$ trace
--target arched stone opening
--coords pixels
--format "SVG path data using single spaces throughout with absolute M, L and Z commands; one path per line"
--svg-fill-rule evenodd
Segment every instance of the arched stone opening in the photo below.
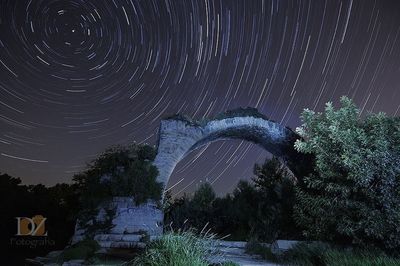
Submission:
M 159 130 L 158 151 L 154 164 L 158 169 L 159 173 L 157 181 L 162 183 L 165 189 L 169 179 L 176 165 L 189 153 L 195 149 L 214 141 L 229 139 L 239 139 L 249 141 L 257 144 L 261 146 L 273 155 L 280 158 L 292 172 L 297 177 L 301 177 L 307 171 L 308 167 L 305 156 L 297 152 L 294 148 L 295 141 L 300 138 L 297 134 L 290 129 L 270 120 L 255 109 L 251 108 L 229 111 L 215 117 L 217 118 L 201 121 L 195 121 L 180 115 L 175 116 L 162 120 Z

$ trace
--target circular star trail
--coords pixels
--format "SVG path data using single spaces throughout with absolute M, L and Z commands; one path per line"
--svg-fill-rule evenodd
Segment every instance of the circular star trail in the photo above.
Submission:
M 243 1 L 208 1 L 171 0 L 161 1 L 115 0 L 1 0 L 0 8 L 0 170 L 22 178 L 25 183 L 42 183 L 50 185 L 60 182 L 69 182 L 72 176 L 107 147 L 114 144 L 127 144 L 132 142 L 156 144 L 159 121 L 169 114 L 182 113 L 200 119 L 233 108 L 251 106 L 278 122 L 293 127 L 300 125 L 299 116 L 302 108 L 321 110 L 327 101 L 337 102 L 341 95 L 348 95 L 359 105 L 363 113 L 383 111 L 392 116 L 400 115 L 400 4 L 396 1 Z M 219 194 L 229 191 L 240 178 L 250 178 L 254 162 L 263 160 L 269 154 L 251 143 L 236 141 L 223 141 L 206 146 L 191 154 L 179 164 L 169 184 L 176 195 L 194 189 L 198 184 L 207 180 L 213 184 Z

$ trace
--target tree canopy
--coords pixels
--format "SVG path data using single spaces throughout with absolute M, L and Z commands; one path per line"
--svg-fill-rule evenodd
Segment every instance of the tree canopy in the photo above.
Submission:
M 317 113 L 306 109 L 302 115 L 303 125 L 296 130 L 304 138 L 296 142 L 295 147 L 298 151 L 315 155 L 315 168 L 312 174 L 304 178 L 304 185 L 297 188 L 295 215 L 296 221 L 304 230 L 306 236 L 317 239 L 335 240 L 341 242 L 361 244 L 372 244 L 391 249 L 400 248 L 400 120 L 396 118 L 391 118 L 382 113 L 374 114 L 370 113 L 363 117 L 352 101 L 346 97 L 342 97 L 340 109 L 335 109 L 331 103 L 327 104 L 324 112 Z

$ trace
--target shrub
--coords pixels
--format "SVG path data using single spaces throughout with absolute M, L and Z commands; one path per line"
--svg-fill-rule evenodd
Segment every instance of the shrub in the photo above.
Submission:
M 284 264 L 293 265 L 304 266 L 321 265 L 325 265 L 323 258 L 324 253 L 329 249 L 328 245 L 320 243 L 298 243 L 291 249 L 287 251 L 280 257 L 280 262 L 281 260 Z
M 276 262 L 278 259 L 276 255 L 272 253 L 272 252 L 270 248 L 263 245 L 256 240 L 251 240 L 247 242 L 245 247 L 245 251 L 247 254 L 256 255 L 260 256 L 262 259 L 267 260 L 272 262 Z
M 85 260 L 89 258 L 94 255 L 94 254 L 100 247 L 98 243 L 96 241 L 92 240 L 85 240 L 77 243 L 63 250 L 61 254 L 56 258 L 57 262 L 63 262 L 71 260 L 75 260 L 80 259 Z
M 297 141 L 295 147 L 301 152 L 315 154 L 315 172 L 304 178 L 304 183 L 298 187 L 296 194 L 295 219 L 299 226 L 303 227 L 306 237 L 329 240 L 340 242 L 367 245 L 373 244 L 391 250 L 400 249 L 400 229 L 399 225 L 400 217 L 400 119 L 390 118 L 382 113 L 376 114 L 369 114 L 362 120 L 359 111 L 349 98 L 343 97 L 341 101 L 342 106 L 338 110 L 334 109 L 331 103 L 326 104 L 325 112 L 321 113 L 305 110 L 302 115 L 303 125 L 296 130 L 305 139 Z

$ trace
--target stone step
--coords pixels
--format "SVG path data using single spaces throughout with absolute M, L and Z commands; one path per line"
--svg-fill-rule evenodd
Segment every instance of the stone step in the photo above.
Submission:
M 134 242 L 140 242 L 140 241 L 143 237 L 143 235 L 133 234 L 129 234 L 125 235 L 121 234 L 98 234 L 100 235 L 95 235 L 94 240 L 99 241 L 115 241 Z
M 119 241 L 136 242 L 140 242 L 141 240 L 146 238 L 146 235 L 142 233 L 140 234 L 101 234 L 95 235 L 94 239 L 97 241 Z M 148 236 L 151 241 L 156 239 L 160 236 L 151 235 L 149 236 Z
M 105 248 L 145 248 L 146 244 L 144 242 L 130 241 L 98 241 L 100 247 Z
M 144 224 L 146 223 L 140 224 L 141 223 L 135 224 L 129 224 L 125 223 L 113 222 L 115 226 L 109 231 L 113 234 L 134 234 L 140 231 L 145 231 L 149 233 L 150 234 L 162 234 L 163 229 L 162 226 L 158 226 L 156 223 L 152 223 Z

